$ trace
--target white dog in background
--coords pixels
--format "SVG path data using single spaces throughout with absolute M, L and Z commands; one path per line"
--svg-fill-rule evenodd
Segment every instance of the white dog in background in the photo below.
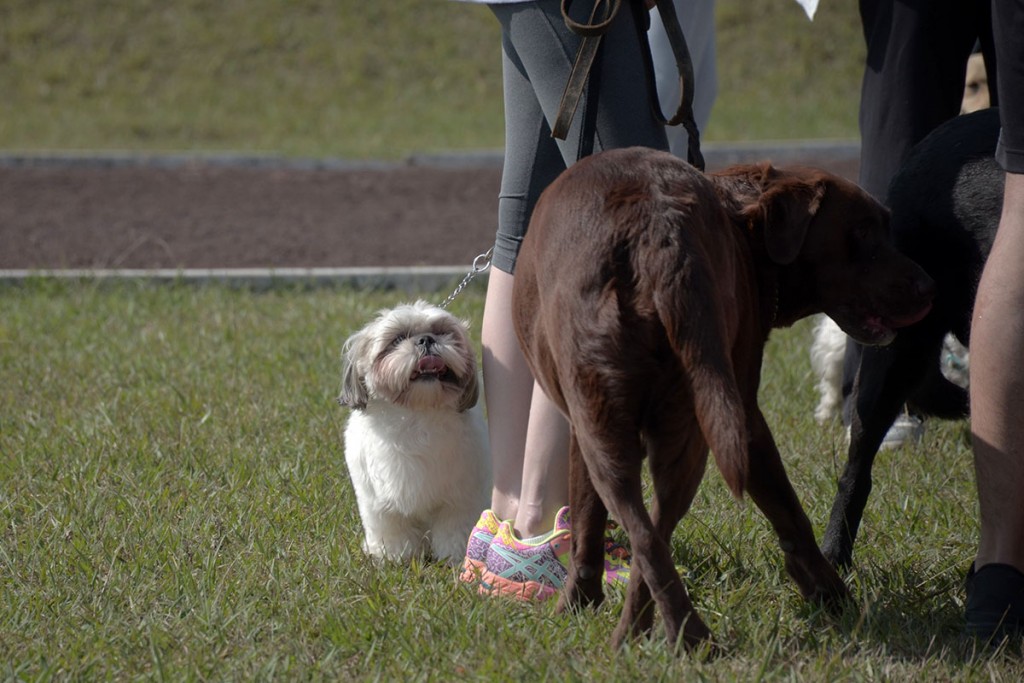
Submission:
M 811 366 L 818 383 L 819 402 L 816 407 L 814 415 L 819 424 L 823 424 L 831 418 L 841 413 L 843 399 L 841 390 L 843 370 L 843 362 L 847 338 L 845 333 L 828 316 L 820 315 L 814 327 L 812 345 L 810 351 Z M 944 340 L 940 364 L 941 370 L 946 379 L 966 389 L 969 385 L 969 350 L 953 335 L 947 334 Z
M 822 313 L 814 326 L 813 341 L 810 351 L 811 366 L 817 381 L 819 400 L 814 413 L 817 423 L 823 424 L 833 417 L 841 413 L 843 400 L 841 388 L 843 371 L 843 361 L 847 339 L 846 335 L 832 319 Z
M 343 385 L 339 403 L 352 409 L 345 433 L 345 459 L 355 491 L 365 535 L 363 550 L 371 556 L 403 561 L 429 553 L 435 558 L 455 565 L 463 559 L 470 532 L 481 511 L 489 505 L 491 481 L 490 460 L 485 424 L 478 404 L 479 384 L 475 354 L 470 341 L 467 324 L 445 310 L 422 301 L 379 312 L 378 317 L 348 339 L 343 350 Z

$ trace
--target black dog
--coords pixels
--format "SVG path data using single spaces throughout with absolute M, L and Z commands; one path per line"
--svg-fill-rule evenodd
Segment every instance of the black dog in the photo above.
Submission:
M 888 347 L 865 347 L 853 391 L 848 462 L 841 478 L 822 545 L 825 557 L 841 568 L 851 564 L 853 545 L 871 487 L 871 468 L 884 436 L 905 402 L 916 413 L 952 419 L 968 415 L 968 392 L 942 377 L 938 363 L 944 337 L 949 331 L 967 346 L 977 284 L 997 229 L 1002 203 L 1004 173 L 993 158 L 1000 127 L 997 108 L 957 117 L 939 127 L 917 145 L 890 185 L 888 204 L 892 212 L 890 225 L 896 247 L 923 267 L 938 285 L 932 311 L 921 321 L 900 331 Z

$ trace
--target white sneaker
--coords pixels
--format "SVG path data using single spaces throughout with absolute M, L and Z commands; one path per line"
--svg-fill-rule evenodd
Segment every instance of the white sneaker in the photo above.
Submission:
M 948 333 L 944 339 L 940 366 L 943 376 L 948 380 L 965 389 L 969 389 L 969 349 L 959 342 L 955 336 Z
M 897 448 L 909 443 L 917 443 L 922 439 L 924 431 L 924 424 L 921 419 L 903 411 L 896 419 L 886 434 L 879 448 L 883 450 Z M 850 427 L 846 426 L 846 445 L 850 444 Z
M 906 444 L 917 443 L 922 439 L 924 431 L 924 422 L 919 418 L 903 411 L 896 419 L 885 436 L 880 446 L 882 450 L 901 447 Z

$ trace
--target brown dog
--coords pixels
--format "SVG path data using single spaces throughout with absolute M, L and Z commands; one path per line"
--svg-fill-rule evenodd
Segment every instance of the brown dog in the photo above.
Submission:
M 559 609 L 602 600 L 603 535 L 609 509 L 628 533 L 633 553 L 632 573 L 615 642 L 650 630 L 653 618 L 652 593 L 672 643 L 681 636 L 688 647 L 710 638 L 710 632 L 695 612 L 674 566 L 667 542 L 688 508 L 704 473 L 709 446 L 731 491 L 739 498 L 746 489 L 778 533 L 787 569 L 804 596 L 837 608 L 848 596 L 847 588 L 820 551 L 757 402 L 763 350 L 770 331 L 818 311 L 826 312 L 850 335 L 867 344 L 888 343 L 897 327 L 919 320 L 928 310 L 935 283 L 915 264 L 897 253 L 887 240 L 887 212 L 853 184 L 819 170 L 777 170 L 768 165 L 738 167 L 708 177 L 670 154 L 639 148 L 603 152 L 573 165 L 548 188 L 536 206 L 515 273 L 513 312 L 520 342 L 536 378 L 571 422 L 570 487 L 572 561 Z M 641 492 L 641 462 L 648 456 L 654 490 L 653 511 L 648 515 Z

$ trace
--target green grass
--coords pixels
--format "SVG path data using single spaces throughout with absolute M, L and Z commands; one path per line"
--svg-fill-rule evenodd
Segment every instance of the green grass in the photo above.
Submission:
M 220 3 L 80 0 L 68 3 L 6 0 L 0 4 L 0 149 L 35 152 L 48 150 L 235 151 L 309 157 L 394 158 L 421 151 L 500 148 L 503 143 L 499 37 L 497 23 L 486 8 L 448 0 L 324 1 L 226 0 Z M 777 0 L 718 0 L 720 94 L 705 139 L 723 141 L 857 136 L 856 114 L 863 49 L 855 3 L 824 3 L 814 23 L 809 23 L 796 3 Z
M 881 455 L 850 581 L 858 606 L 836 620 L 805 606 L 782 570 L 781 553 L 762 516 L 748 503 L 735 503 L 711 470 L 672 547 L 700 611 L 726 648 L 714 662 L 676 654 L 657 637 L 614 652 L 607 643 L 622 602 L 615 594 L 599 610 L 558 616 L 551 605 L 526 606 L 481 599 L 455 582 L 452 570 L 431 564 L 377 567 L 360 554 L 360 524 L 342 458 L 343 411 L 332 402 L 340 383 L 339 352 L 343 339 L 375 310 L 405 297 L 397 293 L 288 288 L 261 293 L 218 287 L 68 284 L 39 280 L 0 291 L 0 677 L 12 679 L 155 679 L 600 680 L 1020 680 L 1024 670 L 1018 656 L 973 656 L 959 639 L 963 572 L 971 559 L 976 535 L 973 477 L 964 424 L 931 422 L 921 446 Z M 768 350 L 762 400 L 797 490 L 820 534 L 844 452 L 840 428 L 815 426 L 811 416 L 815 399 L 807 357 L 809 323 L 776 333 Z M 456 301 L 454 309 L 479 329 L 483 287 L 473 285 Z
M 814 21 L 810 23 L 796 2 L 772 0 L 716 0 L 716 11 L 720 91 L 706 132 L 709 140 L 740 140 L 842 138 L 858 138 L 857 116 L 865 54 L 857 4 L 850 2 L 822 2 Z
M 726 648 L 717 661 L 678 655 L 657 638 L 614 651 L 607 644 L 622 601 L 616 594 L 599 610 L 556 616 L 551 605 L 518 605 L 480 599 L 454 581 L 452 570 L 430 564 L 378 567 L 359 552 L 360 526 L 341 454 L 345 412 L 336 406 L 341 342 L 374 311 L 403 298 L 400 294 L 287 288 L 258 293 L 220 287 L 69 284 L 38 280 L 0 291 L 0 678 L 27 680 L 69 679 L 692 680 L 1021 680 L 1024 670 L 1017 656 L 975 656 L 958 637 L 963 596 L 960 583 L 976 539 L 976 503 L 965 426 L 932 422 L 921 446 L 881 455 L 850 581 L 858 606 L 833 620 L 804 605 L 784 573 L 775 539 L 751 503 L 735 504 L 712 471 L 672 545 L 701 614 Z M 234 151 L 314 157 L 393 158 L 420 151 L 501 147 L 502 131 L 497 26 L 485 8 L 438 0 L 174 3 L 4 0 L 0 13 L 0 149 L 35 152 L 49 150 Z M 862 54 L 855 4 L 825 3 L 812 25 L 792 1 L 718 0 L 720 95 L 705 139 L 715 141 L 854 136 Z M 815 399 L 807 358 L 810 327 L 805 323 L 777 334 L 768 350 L 762 400 L 797 489 L 820 534 L 845 454 L 839 426 L 817 427 L 810 416 Z M 453 306 L 479 330 L 483 289 L 474 285 Z

